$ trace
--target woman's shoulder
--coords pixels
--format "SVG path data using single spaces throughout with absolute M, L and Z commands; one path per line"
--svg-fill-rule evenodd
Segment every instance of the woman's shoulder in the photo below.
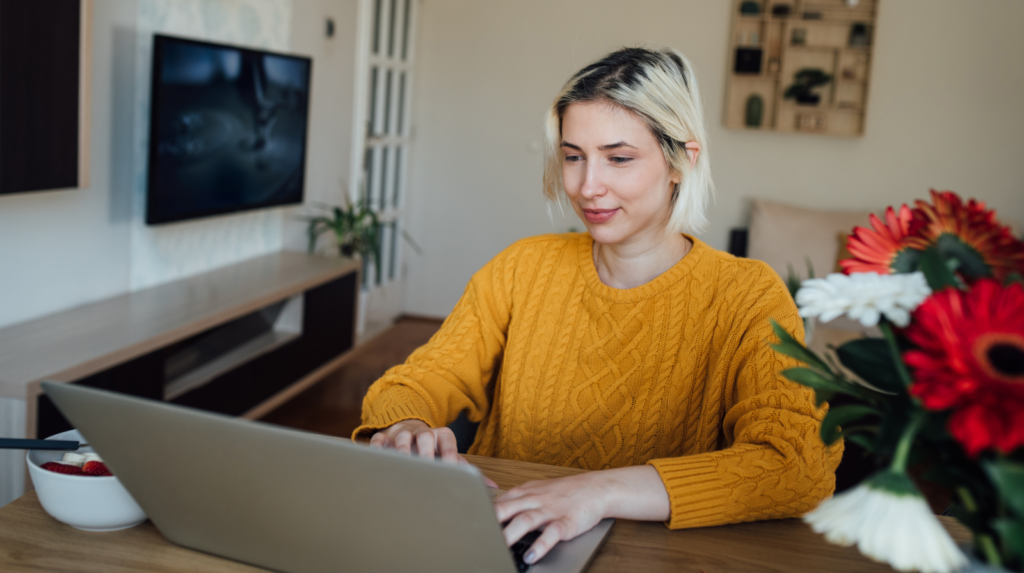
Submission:
M 559 265 L 575 264 L 581 244 L 589 238 L 585 235 L 580 233 L 567 233 L 563 234 L 549 234 L 533 236 L 518 240 L 501 251 L 473 276 L 478 280 L 484 279 L 510 285 L 518 277 L 533 275 L 527 271 L 543 267 L 551 269 Z
M 730 298 L 745 300 L 758 300 L 767 297 L 773 299 L 780 297 L 790 299 L 789 292 L 781 277 L 764 261 L 742 257 L 738 257 L 703 244 L 703 250 L 700 260 L 700 266 L 704 267 L 697 274 L 713 280 L 717 291 Z
M 531 264 L 546 258 L 561 258 L 560 255 L 574 252 L 579 249 L 580 245 L 588 240 L 588 236 L 583 233 L 564 233 L 560 234 L 547 234 L 532 236 L 518 240 L 502 251 L 495 259 L 507 261 L 514 261 L 518 264 L 526 263 Z

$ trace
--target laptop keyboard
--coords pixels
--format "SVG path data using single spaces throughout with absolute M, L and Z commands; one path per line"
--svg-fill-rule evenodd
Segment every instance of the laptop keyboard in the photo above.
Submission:
M 524 561 L 525 554 L 542 532 L 538 530 L 526 534 L 518 541 L 509 548 L 513 556 L 517 568 L 520 573 L 526 572 L 531 566 Z

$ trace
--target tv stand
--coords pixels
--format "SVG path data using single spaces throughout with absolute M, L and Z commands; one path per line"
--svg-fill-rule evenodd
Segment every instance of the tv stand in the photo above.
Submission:
M 361 264 L 350 259 L 280 251 L 188 278 L 93 303 L 0 330 L 0 412 L 13 411 L 19 402 L 24 405 L 24 437 L 45 437 L 71 427 L 40 389 L 40 381 L 47 380 L 85 385 L 251 419 L 259 418 L 333 371 L 353 344 Z M 4 504 L 3 486 L 13 468 L 0 469 L 0 505 Z

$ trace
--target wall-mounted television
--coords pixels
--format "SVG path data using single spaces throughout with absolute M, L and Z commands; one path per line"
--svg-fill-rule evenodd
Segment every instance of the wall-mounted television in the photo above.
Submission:
M 146 223 L 151 225 L 273 206 L 302 203 L 311 71 L 312 61 L 308 58 L 166 36 L 154 35 Z

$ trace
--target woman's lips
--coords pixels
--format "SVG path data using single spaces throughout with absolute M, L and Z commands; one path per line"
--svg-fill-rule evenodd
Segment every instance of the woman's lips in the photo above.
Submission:
M 583 209 L 584 215 L 588 222 L 597 224 L 606 222 L 612 218 L 619 209 Z

